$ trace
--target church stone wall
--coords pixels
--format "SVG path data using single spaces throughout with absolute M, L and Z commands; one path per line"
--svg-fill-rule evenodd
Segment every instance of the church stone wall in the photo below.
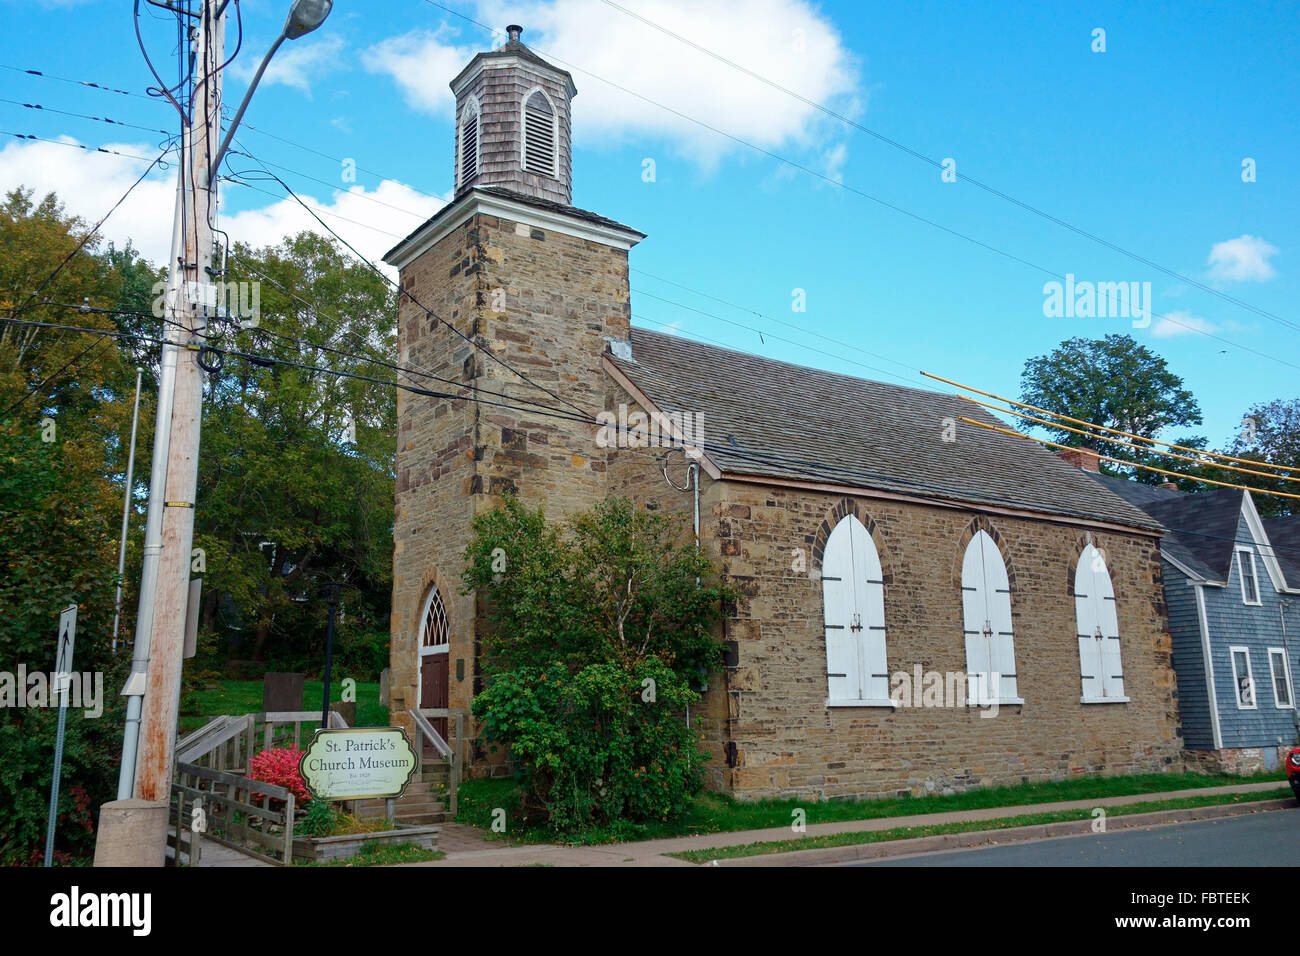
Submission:
M 983 519 L 1002 549 L 1011 579 L 1018 689 L 1025 702 L 985 718 L 975 707 L 828 708 L 819 549 L 835 519 L 851 507 L 871 530 L 884 567 L 888 672 L 963 672 L 966 668 L 960 585 L 961 561 L 976 512 L 865 498 L 857 498 L 727 481 L 707 520 L 730 580 L 743 594 L 724 635 L 738 644 L 737 662 L 726 674 L 727 719 L 716 749 L 735 743 L 734 767 L 724 768 L 721 786 L 743 797 L 790 795 L 820 799 L 928 793 L 1099 774 L 1182 770 L 1175 681 L 1161 587 L 1161 566 L 1155 538 L 1094 531 L 1095 544 L 1105 550 L 1116 593 L 1127 703 L 1083 705 L 1072 582 L 1084 532 L 1078 527 L 992 515 Z M 796 551 L 803 551 L 805 571 L 792 570 Z

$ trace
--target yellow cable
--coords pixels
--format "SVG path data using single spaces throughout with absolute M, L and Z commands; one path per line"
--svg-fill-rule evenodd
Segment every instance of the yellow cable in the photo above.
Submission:
M 1082 450 L 1088 454 L 1092 454 L 1102 460 L 1114 462 L 1121 465 L 1140 468 L 1165 475 L 1197 482 L 1248 491 L 1255 493 L 1300 500 L 1300 495 L 1281 492 L 1268 491 L 1245 486 L 1185 475 L 1150 466 L 1142 465 L 1105 455 L 1089 450 Z M 1073 452 L 1080 452 L 1081 449 L 1026 435 L 1010 429 L 1002 428 L 959 416 L 958 420 L 978 427 Z
M 1173 458 L 1199 465 L 1205 465 L 1235 472 L 1262 477 L 1269 479 L 1300 483 L 1300 478 L 1250 470 L 1216 462 L 1206 462 L 1172 452 L 1166 452 L 1140 446 L 1116 439 L 1103 439 L 1102 440 L 1139 451 Z M 1031 416 L 959 394 L 960 399 L 1003 413 L 1010 414 L 1035 423 L 1093 438 L 1100 437 L 1091 433 L 1064 425 Z
M 922 375 L 967 391 L 971 391 L 996 400 L 1075 423 L 1144 442 L 1161 445 L 1181 451 L 1188 451 L 1211 457 L 1286 471 L 1297 471 L 1294 467 L 1286 466 L 1240 458 L 1220 453 L 1206 452 L 1202 450 L 1165 442 L 1082 420 L 1007 398 L 950 380 L 921 370 Z

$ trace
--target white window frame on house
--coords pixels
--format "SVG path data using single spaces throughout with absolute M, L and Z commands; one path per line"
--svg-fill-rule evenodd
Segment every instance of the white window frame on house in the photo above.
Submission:
M 967 655 L 967 706 L 985 707 L 993 704 L 1012 705 L 1025 703 L 1018 693 L 1009 577 L 1002 554 L 989 534 L 981 528 L 971 539 L 963 556 L 962 577 L 963 636 Z M 990 687 L 988 676 L 998 673 L 997 688 Z M 971 693 L 973 678 L 980 683 Z M 1009 674 L 1000 667 L 1010 667 Z
M 457 125 L 456 145 L 456 183 L 458 189 L 479 173 L 481 166 L 482 119 L 480 105 L 476 97 L 471 94 L 466 100 Z M 472 172 L 468 175 L 465 174 L 464 166 L 465 126 L 472 113 L 475 120 L 474 129 L 474 164 Z
M 520 155 L 521 167 L 523 171 L 552 178 L 559 178 L 559 114 L 554 102 L 547 92 L 541 86 L 535 86 L 526 92 L 521 102 L 520 123 Z M 543 96 L 551 110 L 551 167 L 549 171 L 532 168 L 528 162 L 528 103 L 537 92 Z
M 1247 546 L 1238 546 L 1236 551 L 1239 579 L 1243 603 L 1250 606 L 1261 606 L 1262 602 L 1260 585 L 1258 575 L 1258 568 L 1255 561 L 1254 548 Z M 1253 599 L 1248 595 L 1246 585 L 1247 577 L 1244 570 L 1245 566 L 1242 559 L 1243 554 L 1249 555 L 1250 563 L 1250 574 L 1249 578 L 1253 587 Z
M 1126 703 L 1130 701 L 1124 693 L 1120 640 L 1116 604 L 1111 577 L 1105 563 L 1104 554 L 1089 541 L 1081 553 L 1075 576 L 1076 631 L 1078 642 L 1082 688 L 1081 702 L 1085 704 Z
M 828 537 L 823 551 L 822 583 L 827 672 L 827 707 L 895 707 L 899 703 L 890 696 L 884 604 L 883 570 L 875 544 L 864 524 L 852 513 L 841 518 Z
M 1229 646 L 1229 652 L 1234 684 L 1234 697 L 1238 710 L 1258 710 L 1258 690 L 1253 679 L 1253 670 L 1250 658 L 1249 648 L 1245 646 Z M 1239 652 L 1244 655 L 1246 668 L 1246 676 L 1251 695 L 1251 701 L 1247 704 L 1242 702 L 1241 695 L 1241 675 L 1238 670 L 1238 661 L 1237 656 Z
M 1294 695 L 1294 686 L 1292 682 L 1289 657 L 1286 649 L 1282 647 L 1268 647 L 1267 651 L 1270 671 L 1270 684 L 1277 709 L 1295 710 Z M 1280 656 L 1282 663 L 1282 674 L 1288 698 L 1285 704 L 1278 699 L 1278 676 L 1275 664 L 1275 656 Z

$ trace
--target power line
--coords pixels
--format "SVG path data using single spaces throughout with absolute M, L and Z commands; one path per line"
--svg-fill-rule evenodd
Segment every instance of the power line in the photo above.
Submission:
M 1013 405 L 1108 433 L 1152 444 L 1162 445 L 1169 448 L 1246 464 L 1291 471 L 1295 469 L 1286 466 L 1246 459 L 1165 442 L 1080 419 L 1007 398 L 950 380 L 934 374 L 922 371 L 921 375 L 967 391 L 975 392 L 1003 403 Z M 1150 449 L 1154 454 L 1165 454 L 1156 449 Z M 1108 440 L 1101 436 L 1096 436 L 1104 440 Z M 1062 427 L 1056 425 L 1049 427 Z
M 1050 222 L 1178 280 L 1293 330 L 1300 331 L 1300 325 L 1275 314 L 1259 308 L 1141 255 L 1019 199 L 963 172 L 959 179 Z M 802 95 L 703 46 L 611 0 L 601 0 L 604 4 L 651 27 L 656 30 L 837 120 L 935 168 L 944 169 L 944 163 L 862 124 L 848 116 Z
M 1195 465 L 1214 467 L 1229 471 L 1286 482 L 1300 482 L 1300 477 L 1295 477 L 1246 469 L 1213 461 L 1205 461 L 1168 451 L 1138 445 L 1118 439 L 1101 437 L 1106 442 L 1146 453 L 1188 462 Z M 962 400 L 1006 414 L 1012 415 L 1035 424 L 1092 438 L 1100 438 L 1095 433 L 1038 418 L 963 395 L 958 395 Z M 1264 463 L 1259 463 L 1272 467 L 1282 467 Z M 1205 452 L 1201 454 L 1208 456 L 1214 453 Z
M 393 387 L 428 397 L 467 401 L 591 425 L 616 428 L 620 433 L 640 434 L 639 430 L 626 428 L 618 423 L 601 422 L 581 412 L 577 415 L 559 410 L 540 410 L 425 389 L 363 375 L 236 350 L 211 346 L 212 351 L 244 359 L 259 365 L 276 364 Z M 910 485 L 920 489 L 945 493 L 960 499 L 960 495 L 948 488 L 928 483 L 889 478 L 822 462 L 811 465 L 814 470 L 806 473 L 809 477 L 825 478 L 828 472 L 839 472 L 893 484 Z M 741 459 L 776 464 L 791 471 L 800 472 L 808 463 L 775 454 L 758 453 L 735 446 L 700 442 L 696 444 L 703 450 L 720 451 Z M 83 332 L 99 336 L 130 337 L 160 343 L 164 340 L 138 334 L 0 317 L 0 321 Z M 1043 512 L 1041 506 L 999 496 L 986 496 L 984 503 L 1015 506 L 1050 516 L 1052 512 Z M 1227 541 L 1241 540 L 1188 529 L 1165 526 L 1168 531 Z M 1003 432 L 1030 441 L 1044 441 L 984 423 L 962 419 L 986 429 Z M 1062 510 L 1059 514 L 1096 520 L 1096 516 Z M 1288 497 L 1279 493 L 1246 488 L 1242 486 L 1230 486 L 1261 494 Z M 72 304 L 45 303 L 52 306 L 82 310 L 86 307 Z M 1300 549 L 1275 544 L 1273 549 L 1300 553 Z M 964 502 L 973 510 L 979 510 L 979 502 Z M 92 310 L 121 314 L 127 310 Z
M 36 297 L 49 285 L 80 250 L 92 239 L 107 220 L 172 148 L 169 146 L 153 160 L 98 222 L 82 238 L 77 244 L 58 264 L 50 275 L 40 283 L 32 294 L 32 298 Z M 30 298 L 27 303 L 10 309 L 11 316 L 16 316 L 31 302 Z
M 403 289 L 376 266 L 359 253 L 355 248 L 332 229 L 281 179 L 269 170 L 265 170 L 266 174 L 273 179 L 301 206 L 351 252 L 398 292 L 399 296 L 407 298 L 430 317 L 434 318 L 475 349 L 481 352 L 524 381 L 555 399 L 581 412 L 581 408 L 550 389 L 536 382 L 523 372 L 515 368 L 493 352 L 463 333 L 452 324 L 426 307 L 408 290 Z
M 1117 458 L 1091 451 L 1097 458 L 1125 466 L 1137 468 L 1172 477 L 1181 478 L 1227 488 L 1232 488 L 1296 500 L 1300 500 L 1300 494 L 1259 489 L 1239 484 L 1228 483 L 1206 478 L 1189 476 L 1148 465 Z M 1075 451 L 1073 447 L 1028 435 L 1013 430 L 990 425 L 960 416 L 958 421 L 985 429 L 1020 438 L 1063 450 Z
M 7 64 L 0 64 L 1 68 L 45 79 L 56 80 L 103 92 L 122 94 L 143 99 L 153 104 L 163 105 L 160 99 L 94 82 L 63 77 L 44 71 L 19 67 Z M 349 162 L 347 158 L 334 156 L 293 140 L 263 129 L 245 121 L 239 126 L 243 130 L 251 131 L 339 165 Z M 382 180 L 400 182 L 396 178 L 354 163 L 356 169 Z M 444 201 L 444 197 L 426 192 L 408 184 L 402 183 L 407 188 L 428 198 Z M 277 167 L 309 179 L 314 178 L 307 174 L 282 166 Z M 404 212 L 412 212 L 398 207 L 391 207 Z M 314 180 L 328 185 L 324 180 Z
M 0 97 L 0 102 L 18 106 L 31 110 L 96 121 L 116 126 L 131 128 L 153 133 L 159 133 L 165 136 L 175 135 L 166 130 L 156 129 L 105 117 L 67 111 L 34 103 L 28 103 L 16 100 Z
M 9 135 L 18 139 L 27 140 L 80 149 L 88 153 L 94 152 L 109 154 L 144 162 L 150 162 L 149 158 L 100 147 L 89 146 L 78 143 L 68 143 L 41 137 L 35 135 L 21 133 L 0 129 L 0 135 Z M 164 162 L 159 164 L 159 169 L 165 169 L 170 165 Z
M 1004 250 L 864 191 L 735 135 L 727 132 L 619 84 L 563 58 L 534 47 L 529 47 L 535 52 L 689 122 L 834 186 L 883 206 L 908 217 L 1059 280 L 1065 279 L 1061 273 Z M 1159 318 L 1187 331 L 1207 336 L 1228 345 L 1300 370 L 1300 366 L 1281 359 L 1274 355 L 1233 342 L 1193 325 L 1182 322 L 1169 314 L 1151 312 L 1152 317 Z M 423 0 L 427 3 L 481 28 L 494 37 L 498 34 L 493 28 L 434 0 Z

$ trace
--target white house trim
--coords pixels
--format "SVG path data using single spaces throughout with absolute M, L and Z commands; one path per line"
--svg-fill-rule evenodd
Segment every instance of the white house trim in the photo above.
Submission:
M 1285 647 L 1267 647 L 1270 676 L 1270 688 L 1272 692 L 1276 709 L 1295 710 L 1295 691 L 1291 676 L 1289 655 Z M 1283 662 L 1283 674 L 1290 701 L 1285 704 L 1279 703 L 1277 699 L 1277 676 L 1274 661 L 1274 654 L 1280 654 Z
M 1239 580 L 1239 586 L 1243 603 L 1249 606 L 1262 606 L 1262 589 L 1260 585 L 1254 548 L 1247 546 L 1236 546 L 1234 553 L 1234 558 L 1236 563 Z M 1250 571 L 1249 578 L 1253 585 L 1253 596 L 1247 591 L 1246 559 L 1242 556 L 1248 556 Z
M 1213 747 L 1216 750 L 1222 749 L 1223 745 L 1212 657 L 1207 613 L 1204 592 L 1205 583 L 1191 582 L 1195 592 L 1202 647 L 1204 671 L 1208 694 L 1208 704 L 1210 713 Z
M 1230 665 L 1233 673 L 1234 699 L 1238 710 L 1258 710 L 1258 689 L 1253 677 L 1253 666 L 1250 655 L 1250 648 L 1243 645 L 1232 645 L 1228 646 Z M 1242 703 L 1239 688 L 1240 676 L 1237 671 L 1237 653 L 1243 654 L 1245 659 L 1246 673 L 1251 695 L 1251 701 L 1248 705 Z
M 1288 586 L 1252 497 L 1249 492 L 1243 491 L 1242 513 L 1258 549 L 1260 558 L 1266 569 L 1275 590 L 1279 592 L 1288 591 L 1300 592 L 1300 582 L 1294 582 L 1292 586 Z
M 441 212 L 388 253 L 384 259 L 386 263 L 399 269 L 403 268 L 460 226 L 475 214 L 496 215 L 513 222 L 603 244 L 626 251 L 645 238 L 645 234 L 631 228 L 590 222 L 567 214 L 539 208 L 499 196 L 481 192 L 473 186 L 465 195 Z

